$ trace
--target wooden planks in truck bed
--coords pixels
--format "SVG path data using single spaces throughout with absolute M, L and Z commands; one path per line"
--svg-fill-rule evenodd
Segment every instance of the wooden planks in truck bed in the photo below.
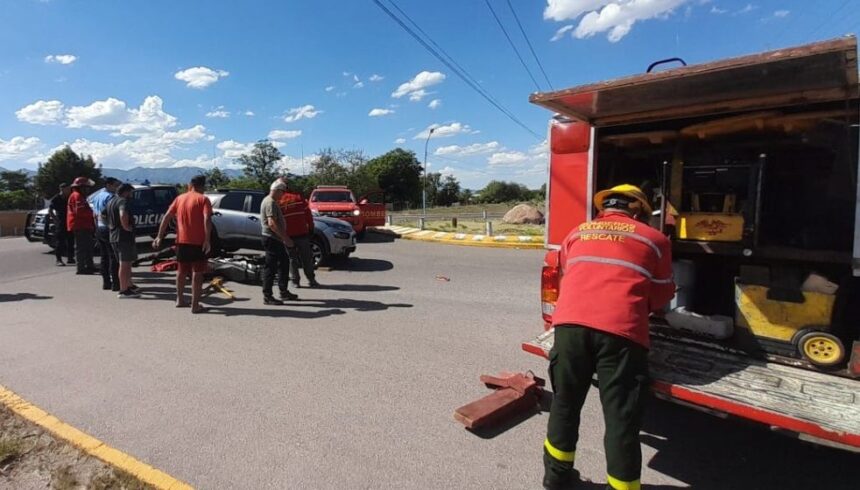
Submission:
M 825 373 L 755 359 L 734 351 L 713 349 L 704 346 L 656 337 L 652 337 L 650 364 L 653 391 L 660 397 L 713 412 L 729 414 L 766 424 L 773 428 L 796 433 L 801 438 L 860 452 L 860 381 Z M 547 357 L 554 338 L 552 329 L 521 346 L 528 352 Z

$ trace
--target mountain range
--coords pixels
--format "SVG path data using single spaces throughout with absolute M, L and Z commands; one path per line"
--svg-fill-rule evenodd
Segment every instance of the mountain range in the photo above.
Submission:
M 183 184 L 188 182 L 195 176 L 206 172 L 206 168 L 194 167 L 156 168 L 140 167 L 136 167 L 128 170 L 109 168 L 102 168 L 102 175 L 105 177 L 114 177 L 124 182 L 137 183 L 148 181 L 151 183 L 174 184 Z M 225 174 L 231 178 L 239 177 L 243 175 L 242 171 L 237 169 L 221 169 Z M 34 170 L 22 169 L 31 177 L 37 173 Z M 8 170 L 0 167 L 0 171 Z

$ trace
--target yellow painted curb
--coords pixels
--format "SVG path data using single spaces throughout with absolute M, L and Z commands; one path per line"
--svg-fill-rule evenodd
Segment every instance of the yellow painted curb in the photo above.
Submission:
M 521 241 L 518 236 L 510 236 L 500 239 L 496 237 L 448 232 L 437 232 L 429 230 L 422 231 L 415 228 L 395 227 L 393 228 L 370 228 L 371 231 L 383 234 L 394 235 L 402 239 L 456 245 L 479 247 L 498 248 L 533 249 L 542 249 L 546 247 L 543 241 Z
M 114 467 L 130 474 L 142 481 L 160 490 L 189 490 L 194 489 L 190 485 L 174 478 L 167 474 L 144 463 L 65 423 L 23 399 L 0 384 L 0 402 L 18 415 L 40 426 L 58 438 L 69 443 L 90 455 Z

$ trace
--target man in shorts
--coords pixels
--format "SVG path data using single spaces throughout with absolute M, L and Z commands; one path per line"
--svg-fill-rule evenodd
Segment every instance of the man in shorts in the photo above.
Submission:
M 153 248 L 157 250 L 161 248 L 161 243 L 171 221 L 176 217 L 176 253 L 179 266 L 176 281 L 177 292 L 176 307 L 187 307 L 184 292 L 187 274 L 192 274 L 192 313 L 200 313 L 205 310 L 199 303 L 202 292 L 203 276 L 207 267 L 207 255 L 210 250 L 210 246 L 212 206 L 209 200 L 204 194 L 206 179 L 202 174 L 191 179 L 186 193 L 180 195 L 174 200 L 161 222 L 157 237 L 153 243 Z
M 121 299 L 135 298 L 140 296 L 137 288 L 133 284 L 131 279 L 132 265 L 137 259 L 137 254 L 134 229 L 134 222 L 129 205 L 133 190 L 133 186 L 129 184 L 123 184 L 118 187 L 115 197 L 108 202 L 105 211 L 105 219 L 109 232 L 110 245 L 114 255 L 114 261 L 118 263 L 118 292 L 117 297 Z

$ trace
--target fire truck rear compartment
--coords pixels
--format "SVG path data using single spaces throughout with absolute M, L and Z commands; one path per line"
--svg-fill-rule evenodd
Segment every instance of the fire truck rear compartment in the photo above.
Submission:
M 857 101 L 803 107 L 625 126 L 597 128 L 595 138 L 595 190 L 626 182 L 639 185 L 658 202 L 664 190 L 675 213 L 672 231 L 674 259 L 688 261 L 695 270 L 684 307 L 701 315 L 738 316 L 737 284 L 758 284 L 768 287 L 768 299 L 773 294 L 776 300 L 797 301 L 803 281 L 813 273 L 839 286 L 829 328 L 847 347 L 860 337 L 860 285 L 852 276 L 851 261 L 853 244 L 857 182 L 858 110 Z M 761 337 L 737 335 L 730 342 L 776 354 L 797 357 L 797 349 L 789 343 Z M 681 215 L 689 228 L 701 225 L 699 230 L 681 233 Z M 661 189 L 664 167 L 670 174 L 668 189 Z

